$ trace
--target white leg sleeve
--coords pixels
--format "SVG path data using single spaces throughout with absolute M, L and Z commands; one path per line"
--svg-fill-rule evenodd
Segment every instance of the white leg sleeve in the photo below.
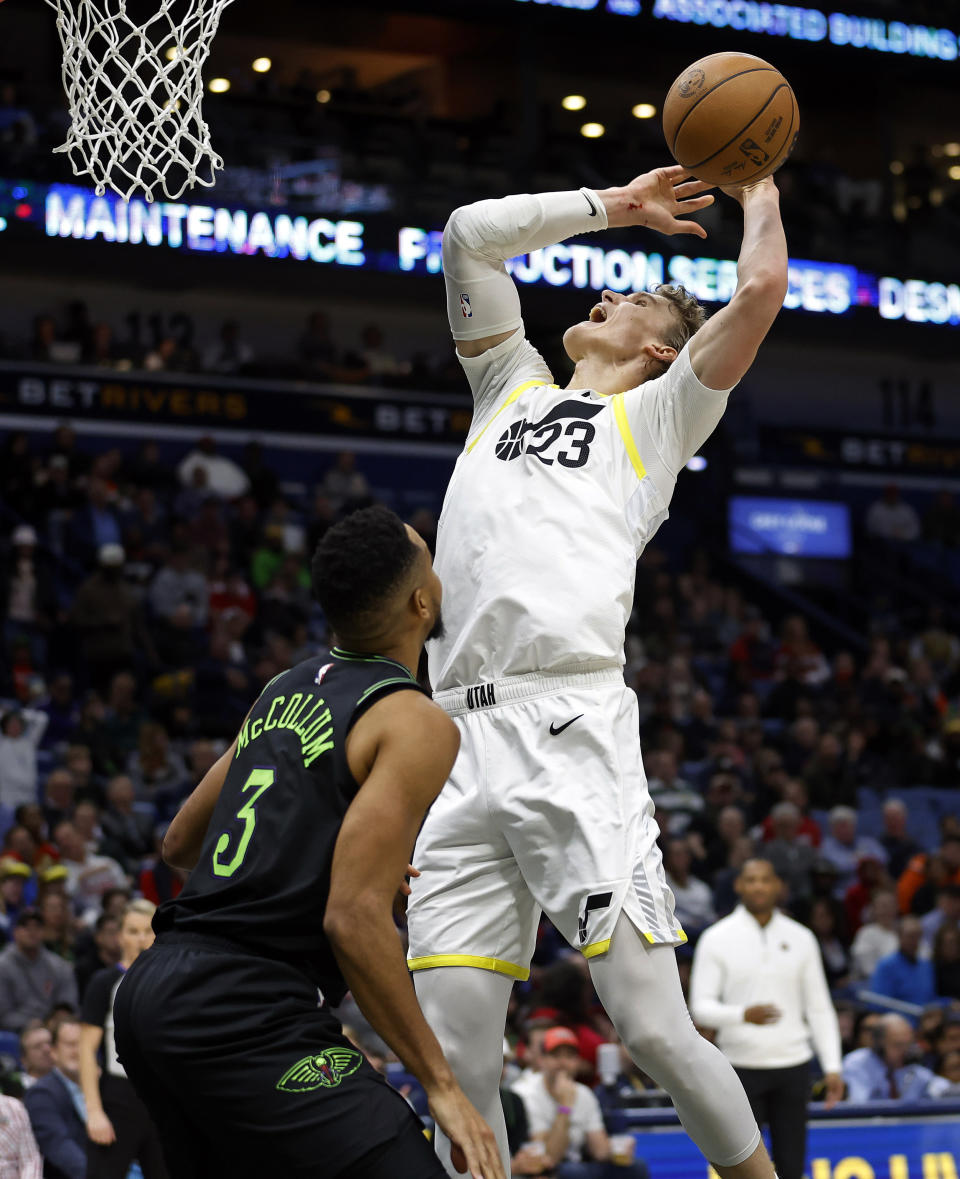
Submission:
M 673 946 L 647 944 L 625 915 L 620 916 L 608 954 L 590 959 L 590 972 L 599 997 L 635 1063 L 671 1096 L 684 1128 L 712 1165 L 733 1166 L 749 1158 L 760 1142 L 760 1133 L 740 1081 L 723 1054 L 696 1031 L 684 1001 Z
M 499 1090 L 503 1061 L 502 1048 L 507 1010 L 513 983 L 511 978 L 491 971 L 459 966 L 414 971 L 414 984 L 420 1006 L 465 1094 L 494 1131 L 506 1174 L 510 1174 L 510 1160 Z M 438 1129 L 436 1137 L 437 1152 L 450 1177 L 463 1178 L 451 1165 L 449 1140 Z

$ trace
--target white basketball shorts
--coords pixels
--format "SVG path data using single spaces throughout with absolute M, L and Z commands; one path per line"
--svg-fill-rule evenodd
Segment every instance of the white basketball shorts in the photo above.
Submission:
M 674 915 L 674 900 L 664 878 L 653 810 L 641 759 L 636 696 L 625 686 L 619 666 L 590 671 L 528 675 L 437 693 L 434 699 L 453 717 L 461 732 L 461 748 L 451 776 L 430 810 L 418 838 L 413 861 L 422 875 L 412 880 L 408 909 L 408 964 L 412 970 L 461 965 L 490 969 L 522 980 L 528 977 L 540 913 L 544 911 L 569 943 L 589 958 L 607 952 L 621 910 L 650 943 L 679 944 L 687 940 Z

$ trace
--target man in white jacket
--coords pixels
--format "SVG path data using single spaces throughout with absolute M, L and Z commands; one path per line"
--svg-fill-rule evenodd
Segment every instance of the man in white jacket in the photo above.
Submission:
M 759 1123 L 770 1127 L 773 1157 L 780 1179 L 800 1179 L 804 1173 L 807 1105 L 811 1087 L 810 1064 L 815 1049 L 825 1076 L 828 1108 L 843 1096 L 841 1043 L 837 1018 L 826 981 L 817 942 L 812 932 L 776 908 L 784 887 L 769 860 L 755 858 L 744 863 L 735 886 L 741 902 L 734 912 L 705 931 L 696 946 L 691 977 L 690 1008 L 696 1023 L 716 1031 L 716 1042 L 738 1072 Z

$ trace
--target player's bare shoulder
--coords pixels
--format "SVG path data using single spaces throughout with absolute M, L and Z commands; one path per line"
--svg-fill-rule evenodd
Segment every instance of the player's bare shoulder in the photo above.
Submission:
M 351 770 L 356 781 L 362 785 L 378 758 L 387 757 L 396 762 L 398 770 L 407 769 L 430 776 L 439 775 L 445 779 L 457 756 L 460 742 L 459 730 L 447 714 L 425 694 L 418 691 L 407 690 L 393 693 L 376 702 L 357 720 L 348 737 L 346 751 Z

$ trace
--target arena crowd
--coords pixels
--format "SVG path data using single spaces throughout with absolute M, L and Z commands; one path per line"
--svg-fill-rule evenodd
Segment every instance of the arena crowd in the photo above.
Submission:
M 134 453 L 80 442 L 66 424 L 49 437 L 12 432 L 3 442 L 0 481 L 4 537 L 0 578 L 0 940 L 0 1040 L 6 1093 L 15 1099 L 54 1070 L 70 1078 L 79 1016 L 96 973 L 121 961 L 121 922 L 131 899 L 159 904 L 179 891 L 183 881 L 158 855 L 165 824 L 233 736 L 256 693 L 278 672 L 322 648 L 329 635 L 309 591 L 308 558 L 332 521 L 372 499 L 369 468 L 346 451 L 334 458 L 305 502 L 290 502 L 257 443 L 235 460 L 201 438 L 171 464 L 150 441 Z M 686 983 L 698 935 L 737 906 L 737 874 L 754 856 L 770 859 L 783 883 L 782 908 L 813 930 L 840 1021 L 848 1101 L 878 1096 L 927 1100 L 960 1096 L 960 819 L 947 794 L 960 772 L 960 637 L 940 611 L 912 630 L 894 616 L 868 620 L 864 651 L 821 647 L 801 614 L 773 618 L 696 554 L 677 570 L 654 548 L 641 561 L 626 648 L 626 677 L 639 696 L 645 767 L 656 806 L 666 871 L 689 942 L 679 953 Z M 530 980 L 516 985 L 510 1017 L 504 1082 L 517 1174 L 546 1173 L 547 1162 L 526 1141 L 557 1091 L 558 1060 L 586 1086 L 579 1129 L 564 1176 L 606 1153 L 597 1132 L 620 1129 L 627 1109 L 667 1101 L 622 1053 L 615 1066 L 597 1049 L 615 1036 L 591 988 L 585 964 L 544 920 Z M 348 1002 L 343 1014 L 360 1046 L 417 1105 L 421 1096 Z M 863 1051 L 875 1056 L 887 1093 L 871 1089 Z M 437 521 L 423 511 L 413 523 L 432 544 Z

